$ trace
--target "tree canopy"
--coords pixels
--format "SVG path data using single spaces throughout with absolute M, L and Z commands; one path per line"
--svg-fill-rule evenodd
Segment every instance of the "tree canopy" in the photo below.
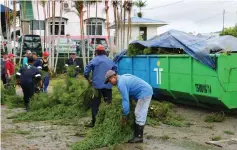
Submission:
M 220 34 L 221 36 L 226 35 L 233 35 L 231 36 L 237 37 L 237 25 L 233 26 L 235 27 L 225 28 Z

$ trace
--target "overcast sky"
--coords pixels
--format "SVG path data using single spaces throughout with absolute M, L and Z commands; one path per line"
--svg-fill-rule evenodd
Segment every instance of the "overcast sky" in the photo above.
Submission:
M 205 33 L 213 32 L 217 31 L 221 31 L 223 27 L 223 11 L 225 8 L 225 21 L 224 25 L 227 27 L 234 26 L 237 22 L 237 0 L 147 0 L 147 6 L 142 10 L 144 18 L 145 17 L 163 21 L 170 23 L 170 26 L 165 26 L 159 29 L 158 28 L 158 32 L 163 32 L 173 28 L 174 29 L 182 30 L 186 32 Z M 135 11 L 138 11 L 137 7 Z

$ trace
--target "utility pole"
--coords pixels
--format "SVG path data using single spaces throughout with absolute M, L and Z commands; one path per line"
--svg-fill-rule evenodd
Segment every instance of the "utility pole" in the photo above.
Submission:
M 223 30 L 221 31 L 224 31 L 224 27 L 225 19 L 225 8 L 223 11 Z

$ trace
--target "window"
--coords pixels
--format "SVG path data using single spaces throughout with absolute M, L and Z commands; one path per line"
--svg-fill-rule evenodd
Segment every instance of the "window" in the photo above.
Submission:
M 97 21 L 97 31 L 96 28 L 96 20 L 92 20 L 92 21 L 86 23 L 87 36 L 88 35 L 102 35 L 102 22 L 101 21 Z M 96 29 L 96 33 L 95 31 Z
M 139 33 L 140 35 L 138 36 L 141 36 L 144 41 L 147 40 L 147 27 L 140 27 L 140 32 Z
M 44 25 L 45 27 L 44 22 L 45 24 L 44 20 L 31 20 L 30 23 L 30 30 L 44 30 Z
M 54 35 L 58 35 L 59 27 L 59 22 L 55 22 L 55 28 Z M 61 22 L 61 34 L 59 35 L 65 35 L 65 26 L 64 22 Z M 50 35 L 53 35 L 53 23 L 51 22 L 50 21 L 49 26 Z

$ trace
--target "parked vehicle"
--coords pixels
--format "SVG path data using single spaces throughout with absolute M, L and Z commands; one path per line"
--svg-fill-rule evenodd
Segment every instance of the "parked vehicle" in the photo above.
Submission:
M 85 51 L 87 57 L 88 53 L 89 50 L 89 56 L 92 57 L 94 52 L 94 47 L 96 47 L 100 44 L 104 46 L 107 53 L 108 55 L 110 51 L 109 52 L 108 42 L 106 38 L 102 37 L 97 37 L 95 38 L 86 38 L 85 41 Z M 82 56 L 82 40 L 74 40 L 76 43 L 77 50 L 77 54 L 80 56 Z M 95 40 L 95 44 L 94 42 Z
M 26 50 L 29 50 L 34 51 L 40 56 L 42 56 L 42 50 L 41 37 L 38 35 L 24 35 L 23 44 L 22 54 L 25 54 Z M 20 37 L 18 41 L 17 55 L 19 56 L 21 51 L 22 37 Z
M 57 38 L 55 41 L 55 49 L 56 53 L 58 51 L 60 55 L 65 54 L 75 53 L 77 52 L 76 43 L 76 42 L 71 39 L 63 38 L 59 38 L 59 41 Z

